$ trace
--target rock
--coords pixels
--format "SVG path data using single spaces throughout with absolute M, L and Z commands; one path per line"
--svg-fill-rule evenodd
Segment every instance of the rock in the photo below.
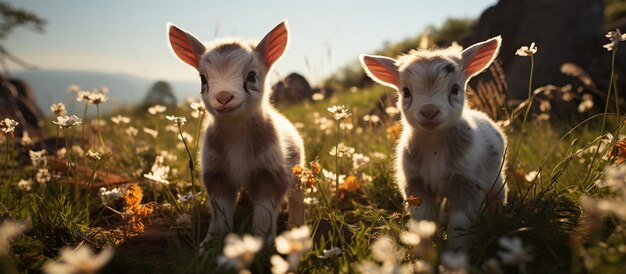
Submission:
M 600 90 L 607 90 L 611 66 L 611 53 L 601 47 L 610 41 L 604 37 L 603 20 L 604 5 L 602 0 L 502 0 L 482 13 L 473 34 L 461 42 L 465 46 L 502 34 L 503 43 L 499 56 L 508 81 L 509 93 L 512 99 L 523 99 L 527 98 L 530 61 L 528 57 L 519 57 L 514 54 L 520 46 L 528 46 L 533 42 L 537 43 L 538 51 L 535 57 L 534 88 L 550 84 L 560 86 L 577 81 L 559 72 L 563 63 L 572 63 L 584 69 L 599 86 Z M 617 61 L 616 68 L 618 75 L 622 75 L 626 70 L 626 63 Z M 617 60 L 626 60 L 626 51 L 619 49 Z M 619 90 L 626 90 L 624 81 L 618 77 Z
M 272 87 L 273 91 L 272 98 L 273 102 L 279 103 L 282 102 L 300 102 L 305 100 L 310 99 L 314 92 L 309 83 L 302 75 L 295 73 L 291 73 L 284 79 L 280 81 Z
M 148 108 L 155 105 L 174 106 L 176 105 L 177 101 L 170 84 L 165 81 L 156 81 L 149 90 L 142 104 L 144 109 Z
M 27 83 L 20 79 L 12 79 L 8 80 L 0 75 L 0 118 L 10 118 L 20 123 L 16 130 L 16 136 L 21 136 L 24 129 L 32 136 L 41 137 L 44 133 L 43 131 L 45 123 L 43 114 L 37 105 L 33 91 Z

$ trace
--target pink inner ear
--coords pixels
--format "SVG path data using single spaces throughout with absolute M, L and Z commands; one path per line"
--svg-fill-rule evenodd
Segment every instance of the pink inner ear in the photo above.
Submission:
M 287 45 L 288 39 L 288 33 L 287 28 L 284 22 L 273 29 L 259 44 L 259 48 L 266 66 L 269 67 L 281 57 L 285 50 Z
M 197 69 L 198 63 L 198 55 L 194 51 L 190 41 L 185 32 L 176 27 L 172 25 L 169 30 L 169 38 L 172 48 L 175 53 L 181 60 Z
M 395 72 L 390 72 L 390 68 L 389 68 L 384 65 L 379 61 L 373 58 L 369 57 L 362 58 L 366 66 L 370 73 L 380 81 L 396 86 L 398 85 L 397 80 L 397 76 Z
M 498 48 L 498 44 L 497 41 L 492 41 L 492 42 L 482 45 L 477 51 L 472 58 L 471 62 L 467 66 L 465 69 L 467 75 L 473 75 L 480 72 L 489 66 L 495 55 Z

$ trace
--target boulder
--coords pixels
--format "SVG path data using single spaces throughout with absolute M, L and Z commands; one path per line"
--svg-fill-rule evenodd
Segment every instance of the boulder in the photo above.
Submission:
M 175 106 L 177 102 L 176 96 L 175 96 L 171 86 L 168 82 L 164 81 L 157 81 L 152 85 L 147 94 L 142 104 L 144 110 L 154 105 Z
M 45 123 L 43 114 L 37 105 L 34 94 L 28 83 L 20 79 L 7 79 L 1 76 L 0 77 L 0 119 L 10 118 L 20 123 L 16 130 L 16 136 L 21 136 L 24 129 L 27 130 L 30 135 L 39 137 L 43 136 L 43 131 Z
M 297 73 L 290 73 L 287 77 L 280 81 L 272 87 L 273 91 L 272 98 L 273 102 L 279 103 L 284 102 L 300 102 L 305 100 L 310 99 L 314 92 L 309 83 L 303 76 Z
M 565 63 L 573 63 L 587 72 L 600 89 L 606 92 L 611 70 L 611 53 L 601 46 L 610 42 L 604 35 L 607 30 L 603 28 L 604 18 L 604 5 L 602 0 L 501 0 L 496 4 L 483 12 L 472 34 L 461 42 L 465 46 L 499 35 L 503 37 L 503 43 L 499 56 L 508 82 L 509 96 L 513 99 L 523 99 L 527 98 L 530 61 L 528 57 L 519 57 L 514 54 L 520 46 L 528 46 L 533 42 L 537 43 L 538 51 L 535 57 L 534 88 L 550 84 L 561 86 L 577 80 L 560 72 L 561 65 Z M 626 63 L 618 60 L 626 60 L 626 50 L 620 49 L 618 53 L 616 68 L 618 75 L 623 75 L 626 70 Z M 623 78 L 618 78 L 619 90 L 626 90 Z

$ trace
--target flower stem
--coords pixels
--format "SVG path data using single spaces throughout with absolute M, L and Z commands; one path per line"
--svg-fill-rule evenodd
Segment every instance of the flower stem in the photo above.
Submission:
M 196 156 L 198 155 L 200 135 L 201 128 L 205 114 L 203 111 L 199 118 L 198 124 L 196 129 L 195 138 L 196 138 L 194 148 L 194 156 Z M 193 184 L 193 179 L 192 181 L 192 189 L 196 186 L 194 185 Z M 192 176 L 193 178 L 193 173 Z
M 83 116 L 83 122 L 82 126 L 81 139 L 84 139 L 85 137 L 85 127 L 87 120 L 86 120 L 88 104 L 88 101 L 85 101 Z
M 339 120 L 337 124 L 336 140 L 335 149 L 335 200 L 335 204 L 337 211 L 339 208 L 339 178 L 338 159 L 339 155 L 338 146 L 339 142 L 340 126 L 341 121 Z
M 604 113 L 602 121 L 600 134 L 603 135 L 606 127 L 606 120 L 608 113 L 608 108 L 610 101 L 612 89 L 613 88 L 614 70 L 615 59 L 617 50 L 615 47 L 612 54 L 611 74 L 605 104 Z M 600 140 L 597 146 L 586 174 L 585 178 L 583 182 L 586 186 L 586 182 L 590 179 L 592 171 L 594 170 L 595 163 L 598 157 L 598 155 L 602 141 Z M 610 141 L 611 144 L 617 141 L 618 136 L 614 136 L 613 140 Z M 616 93 L 616 112 L 619 103 Z
M 180 125 L 178 125 L 179 133 L 180 136 L 183 142 L 187 153 L 189 158 L 189 168 L 191 176 L 191 181 L 192 187 L 194 184 L 194 163 L 193 158 L 191 154 L 190 150 L 184 137 L 182 133 L 182 130 Z
M 98 133 L 99 139 L 100 144 L 102 149 L 104 150 L 105 146 L 101 133 L 100 120 L 99 104 L 96 105 L 97 115 L 97 121 L 96 125 Z
M 517 142 L 513 158 L 510 162 L 512 167 L 513 166 L 517 165 L 517 158 L 522 144 L 525 131 L 525 127 L 526 123 L 532 104 L 533 100 L 532 87 L 534 68 L 534 56 L 530 55 L 531 62 L 528 89 L 528 105 L 527 105 L 522 124 L 520 136 Z M 514 207 L 515 208 L 522 203 L 526 196 L 527 192 L 522 199 L 518 200 Z M 507 183 L 510 172 L 514 169 L 509 169 L 509 173 L 507 176 L 507 180 L 503 183 L 505 184 Z

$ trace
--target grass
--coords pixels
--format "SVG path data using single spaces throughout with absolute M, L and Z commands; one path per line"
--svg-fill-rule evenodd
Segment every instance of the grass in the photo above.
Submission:
M 76 128 L 64 130 L 62 136 L 81 149 L 71 149 L 64 158 L 50 152 L 44 165 L 32 166 L 27 155 L 33 145 L 14 145 L 4 139 L 0 199 L 0 222 L 25 220 L 28 229 L 10 243 L 10 253 L 0 253 L 0 273 L 40 272 L 47 262 L 56 258 L 64 246 L 90 245 L 98 249 L 108 245 L 116 247 L 116 256 L 102 270 L 106 273 L 198 273 L 203 272 L 238 273 L 218 263 L 224 247 L 222 238 L 215 239 L 202 257 L 197 256 L 199 243 L 207 230 L 209 216 L 206 194 L 200 185 L 199 162 L 191 161 L 198 150 L 200 119 L 189 117 L 193 111 L 188 104 L 169 107 L 165 113 L 150 115 L 142 110 L 120 110 L 116 112 L 130 117 L 130 124 L 114 124 L 106 116 L 107 126 L 92 126 L 90 117 L 85 123 L 85 139 L 78 138 L 83 133 Z M 509 203 L 492 211 L 483 211 L 467 232 L 475 237 L 475 243 L 467 254 L 469 260 L 468 273 L 482 273 L 484 262 L 494 258 L 503 263 L 498 253 L 503 251 L 500 240 L 507 237 L 519 238 L 531 259 L 523 265 L 501 265 L 505 273 L 617 273 L 626 266 L 624 219 L 585 203 L 591 199 L 593 205 L 619 206 L 620 189 L 601 187 L 596 183 L 604 177 L 606 169 L 622 156 L 610 150 L 618 142 L 623 120 L 609 115 L 595 115 L 573 127 L 551 121 L 534 119 L 532 113 L 522 121 L 518 119 L 505 128 L 510 148 L 520 148 L 508 168 Z M 376 123 L 363 121 L 364 115 L 370 115 L 381 95 L 396 96 L 393 91 L 378 86 L 363 90 L 335 92 L 335 96 L 322 101 L 276 107 L 298 126 L 306 145 L 306 159 L 310 161 L 317 159 L 323 170 L 307 194 L 306 216 L 311 232 L 312 247 L 301 254 L 298 273 L 354 273 L 363 268 L 362 262 L 379 259 L 371 246 L 384 235 L 391 237 L 401 252 L 396 262 L 398 266 L 418 261 L 434 264 L 434 271 L 446 271 L 435 266 L 445 263 L 445 224 L 439 220 L 432 242 L 420 247 L 412 247 L 399 241 L 409 219 L 402 199 L 394 184 L 393 172 L 394 130 L 398 116 Z M 244 196 L 239 203 L 232 232 L 242 235 L 250 231 L 251 211 L 249 201 Z M 247 266 L 254 274 L 271 272 L 270 257 L 278 252 L 274 246 L 264 246 Z M 143 197 L 136 201 L 127 193 L 120 197 L 102 198 L 97 188 L 102 185 L 108 190 L 121 186 L 127 189 L 133 184 L 140 185 Z M 15 186 L 19 179 L 35 179 L 40 169 L 47 169 L 53 174 L 47 183 L 33 183 L 29 191 Z M 339 126 L 326 109 L 334 105 L 345 105 L 352 114 Z M 167 167 L 167 186 L 146 179 L 143 175 L 163 171 Z M 336 140 L 355 150 L 342 157 L 331 156 L 329 152 L 339 144 Z M 187 123 L 176 126 L 165 119 L 165 114 L 188 117 Z M 101 149 L 100 160 L 88 160 L 81 151 Z M 341 255 L 324 259 L 319 257 L 332 247 L 341 247 Z M 109 172 L 124 178 L 120 184 L 106 185 Z M 279 218 L 279 233 L 288 230 L 284 209 Z M 158 134 L 155 138 L 144 132 L 143 128 L 154 129 Z M 194 196 L 182 202 L 178 197 L 189 193 Z M 129 127 L 137 128 L 137 136 L 129 136 Z M 193 138 L 182 143 L 184 132 Z M 340 186 L 336 191 L 336 179 L 341 173 Z M 445 201 L 441 210 L 445 216 Z M 353 185 L 346 185 L 349 177 Z

